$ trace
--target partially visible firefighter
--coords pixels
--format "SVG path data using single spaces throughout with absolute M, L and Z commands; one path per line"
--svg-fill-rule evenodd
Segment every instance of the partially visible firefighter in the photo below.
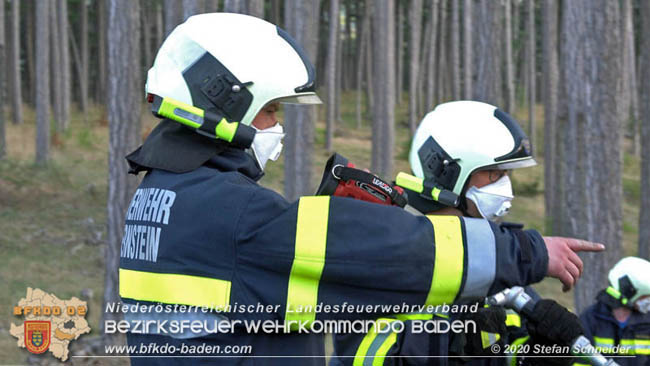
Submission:
M 586 335 L 594 346 L 598 347 L 601 352 L 609 356 L 633 356 L 631 357 L 613 357 L 622 366 L 650 366 L 650 261 L 636 257 L 624 257 L 610 271 L 608 277 L 609 286 L 598 294 L 596 298 L 596 303 L 587 308 L 580 317 Z M 586 365 L 580 362 L 573 365 Z
M 531 167 L 537 164 L 532 155 L 529 140 L 516 121 L 507 113 L 492 105 L 473 101 L 457 101 L 439 105 L 424 117 L 414 136 L 409 158 L 414 176 L 402 173 L 397 176 L 396 184 L 405 189 L 408 196 L 408 205 L 423 214 L 483 218 L 494 221 L 492 225 L 498 230 L 511 231 L 520 236 L 521 256 L 518 260 L 523 263 L 534 261 L 537 254 L 527 249 L 530 245 L 524 234 L 523 225 L 503 222 L 497 224 L 509 211 L 514 195 L 509 174 L 510 170 Z M 495 354 L 493 345 L 497 343 L 502 351 L 507 343 L 520 345 L 537 343 L 554 344 L 550 339 L 567 327 L 580 328 L 578 318 L 553 300 L 541 300 L 540 310 L 554 327 L 532 327 L 532 338 L 527 328 L 525 318 L 511 310 L 506 311 L 503 307 L 481 307 L 475 314 L 395 314 L 392 319 L 406 322 L 413 321 L 457 318 L 476 322 L 480 330 L 473 334 L 415 334 L 408 331 L 413 328 L 407 325 L 404 332 L 395 335 L 396 341 L 388 348 L 371 347 L 378 338 L 387 338 L 380 331 L 363 335 L 353 334 L 339 334 L 335 336 L 335 355 L 331 365 L 371 365 L 504 365 L 514 363 L 529 365 L 571 365 L 572 358 L 535 359 L 529 357 L 524 363 L 525 355 L 512 353 L 506 359 L 501 352 Z M 507 266 L 488 251 L 476 248 L 483 257 L 481 261 L 496 262 L 498 266 Z M 566 265 L 566 275 L 579 275 L 582 269 L 574 262 Z M 477 288 L 471 292 L 475 300 L 483 298 L 489 293 Z M 537 301 L 540 296 L 528 286 L 525 291 Z M 480 266 L 483 262 L 470 260 L 469 266 Z M 488 276 L 477 281 L 490 281 Z M 482 359 L 476 356 L 491 356 Z

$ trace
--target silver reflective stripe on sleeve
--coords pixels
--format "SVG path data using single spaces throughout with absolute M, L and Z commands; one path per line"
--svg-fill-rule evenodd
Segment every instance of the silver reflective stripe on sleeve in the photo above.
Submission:
M 468 298 L 485 297 L 488 291 L 495 279 L 496 273 L 496 246 L 494 234 L 488 221 L 483 219 L 463 218 L 465 226 L 467 258 L 466 280 L 460 298 Z

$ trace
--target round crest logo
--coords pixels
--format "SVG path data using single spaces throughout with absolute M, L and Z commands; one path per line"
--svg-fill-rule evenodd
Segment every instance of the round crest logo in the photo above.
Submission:
M 37 354 L 44 353 L 49 348 L 50 342 L 51 321 L 24 321 L 25 346 L 28 351 Z

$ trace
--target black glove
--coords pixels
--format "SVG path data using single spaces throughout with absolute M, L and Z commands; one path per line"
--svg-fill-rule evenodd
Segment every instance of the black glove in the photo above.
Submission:
M 530 321 L 529 330 L 530 335 L 552 341 L 552 344 L 571 346 L 574 340 L 585 333 L 578 317 L 567 309 L 553 300 L 547 299 L 542 299 L 537 302 L 534 308 L 533 314 L 528 317 Z
M 473 320 L 477 326 L 477 333 L 469 333 L 465 334 L 466 342 L 464 349 L 466 355 L 475 356 L 494 355 L 491 345 L 495 343 L 504 344 L 507 331 L 505 323 L 506 319 L 506 313 L 504 308 L 499 306 L 484 308 L 479 308 L 477 312 L 464 314 L 461 320 Z M 491 333 L 490 337 L 488 340 L 486 333 Z M 499 339 L 496 342 L 497 334 Z M 483 337 L 481 332 L 484 332 Z
M 566 366 L 572 365 L 577 359 L 569 357 L 564 358 L 558 357 L 533 357 L 536 356 L 558 356 L 562 355 L 571 356 L 567 353 L 558 353 L 550 348 L 556 345 L 560 347 L 565 346 L 571 346 L 573 341 L 578 337 L 584 333 L 582 326 L 577 316 L 555 301 L 548 299 L 538 300 L 535 306 L 533 313 L 528 317 L 529 321 L 528 327 L 530 338 L 527 343 L 530 345 L 529 352 L 521 358 L 521 364 L 535 366 L 539 365 Z M 544 351 L 544 347 L 550 349 L 548 353 L 536 351 L 540 350 Z

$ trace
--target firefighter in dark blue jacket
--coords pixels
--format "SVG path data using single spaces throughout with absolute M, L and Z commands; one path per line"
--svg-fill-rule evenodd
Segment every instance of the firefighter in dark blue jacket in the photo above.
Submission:
M 138 150 L 126 157 L 133 173 L 147 171 L 128 209 L 119 270 L 119 293 L 125 303 L 145 305 L 123 315 L 128 323 L 148 326 L 130 329 L 127 338 L 133 356 L 131 364 L 203 363 L 208 360 L 222 364 L 324 364 L 324 335 L 320 332 L 304 333 L 302 329 L 330 319 L 343 320 L 373 319 L 396 310 L 378 306 L 432 305 L 462 301 L 479 293 L 490 293 L 510 286 L 534 283 L 549 275 L 560 278 L 569 286 L 580 276 L 568 266 L 582 266 L 572 249 L 600 250 L 596 244 L 565 239 L 544 240 L 534 231 L 515 233 L 482 220 L 453 217 L 416 217 L 400 209 L 336 197 L 303 197 L 292 204 L 276 193 L 257 184 L 267 161 L 279 157 L 283 132 L 274 115 L 279 102 L 312 103 L 320 101 L 314 92 L 314 69 L 301 48 L 286 32 L 260 19 L 243 15 L 218 13 L 193 16 L 174 30 L 163 43 L 147 76 L 147 94 L 156 114 L 172 118 L 161 121 Z M 271 331 L 247 328 L 254 321 L 264 320 L 276 325 Z M 256 129 L 250 150 L 243 148 L 250 137 L 250 126 Z M 162 355 L 183 357 L 156 359 Z M 189 358 L 198 354 L 212 358 Z
M 439 105 L 424 117 L 413 138 L 410 154 L 411 168 L 415 177 L 400 172 L 395 182 L 407 189 L 409 204 L 420 212 L 435 215 L 449 215 L 484 218 L 491 220 L 499 219 L 508 213 L 514 194 L 508 174 L 509 170 L 528 167 L 536 165 L 527 137 L 518 124 L 511 116 L 492 105 L 474 101 L 456 101 Z M 510 362 L 505 358 L 475 358 L 479 356 L 498 356 L 504 354 L 491 352 L 493 344 L 498 343 L 501 348 L 528 335 L 521 318 L 513 311 L 501 307 L 491 308 L 480 307 L 477 312 L 466 314 L 443 314 L 444 317 L 474 321 L 479 326 L 476 333 L 433 334 L 404 332 L 397 334 L 395 344 L 382 355 L 371 354 L 372 349 L 364 346 L 377 334 L 343 334 L 334 336 L 335 354 L 340 357 L 334 357 L 331 365 L 354 365 L 377 364 L 380 357 L 384 356 L 384 365 L 392 364 L 435 365 L 448 363 L 452 365 L 505 365 Z M 425 190 L 426 186 L 447 190 L 457 194 L 459 199 L 452 203 L 439 201 Z M 407 321 L 426 319 L 435 319 L 442 314 L 399 314 L 394 319 Z M 519 234 L 524 225 L 505 223 L 497 226 L 504 230 L 515 229 Z M 488 293 L 478 290 L 474 295 L 479 303 Z M 540 296 L 528 286 L 525 291 L 536 300 Z M 443 357 L 447 355 L 455 356 L 447 361 Z M 520 242 L 526 242 L 526 236 L 521 236 Z M 578 327 L 578 318 L 573 317 Z
M 622 259 L 613 267 L 608 276 L 609 286 L 598 294 L 596 303 L 587 308 L 580 316 L 585 334 L 596 347 L 605 355 L 617 355 L 629 357 L 612 357 L 620 366 L 650 366 L 650 262 L 644 259 L 633 257 L 627 257 Z M 575 363 L 576 366 L 585 365 L 584 363 Z

